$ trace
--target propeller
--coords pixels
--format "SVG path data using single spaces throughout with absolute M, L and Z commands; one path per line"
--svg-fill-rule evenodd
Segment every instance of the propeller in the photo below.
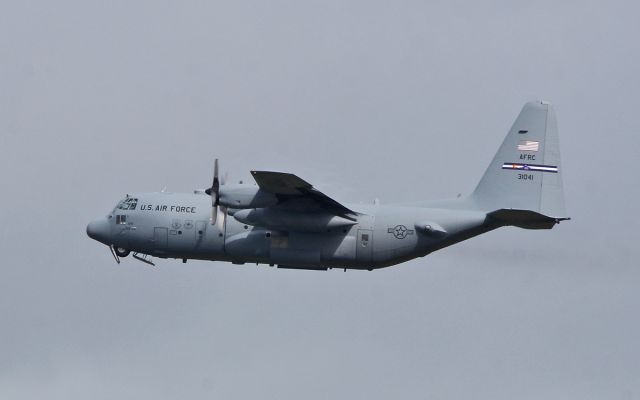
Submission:
M 215 225 L 217 217 L 219 203 L 220 193 L 220 186 L 219 173 L 218 160 L 216 157 L 214 164 L 214 172 L 212 186 L 204 191 L 211 196 L 212 201 L 212 205 L 211 224 Z

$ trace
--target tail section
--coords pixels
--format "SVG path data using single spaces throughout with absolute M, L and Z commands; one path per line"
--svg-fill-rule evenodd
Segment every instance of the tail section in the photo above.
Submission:
M 471 197 L 476 206 L 489 212 L 491 216 L 506 224 L 520 226 L 526 228 L 549 228 L 564 218 L 565 212 L 559 144 L 556 117 L 551 104 L 543 102 L 528 102 L 523 108 Z

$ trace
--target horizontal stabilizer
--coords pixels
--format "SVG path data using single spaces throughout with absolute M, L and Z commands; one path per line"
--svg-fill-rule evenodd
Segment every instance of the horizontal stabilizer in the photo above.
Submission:
M 489 218 L 497 222 L 502 225 L 514 226 L 527 229 L 551 229 L 556 224 L 564 220 L 568 220 L 571 218 L 555 218 L 547 216 L 531 210 L 505 209 L 500 209 L 487 214 Z

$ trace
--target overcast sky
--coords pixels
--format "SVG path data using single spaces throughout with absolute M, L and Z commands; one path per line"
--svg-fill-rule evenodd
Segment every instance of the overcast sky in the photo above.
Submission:
M 391 399 L 640 399 L 640 253 L 637 233 L 640 85 L 640 8 L 633 1 L 229 1 L 20 1 L 0 0 L 0 174 L 4 188 L 0 207 L 0 399 Z M 159 260 L 155 269 L 128 258 L 116 266 L 107 248 L 85 236 L 86 223 L 106 214 L 125 193 L 162 190 L 189 191 L 209 185 L 215 156 L 233 180 L 249 178 L 249 169 L 270 168 L 296 173 L 341 202 L 397 202 L 451 197 L 472 191 L 524 102 L 536 99 L 552 101 L 558 114 L 568 214 L 574 219 L 545 232 L 504 228 L 411 262 L 378 271 L 297 271 L 211 262 Z

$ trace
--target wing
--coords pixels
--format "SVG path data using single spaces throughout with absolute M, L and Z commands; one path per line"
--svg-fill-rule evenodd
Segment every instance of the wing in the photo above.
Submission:
M 278 203 L 275 207 L 300 211 L 304 211 L 313 210 L 322 211 L 351 220 L 355 220 L 358 213 L 353 211 L 327 196 L 316 189 L 310 184 L 294 174 L 268 171 L 250 171 L 261 190 L 274 194 L 278 199 Z

